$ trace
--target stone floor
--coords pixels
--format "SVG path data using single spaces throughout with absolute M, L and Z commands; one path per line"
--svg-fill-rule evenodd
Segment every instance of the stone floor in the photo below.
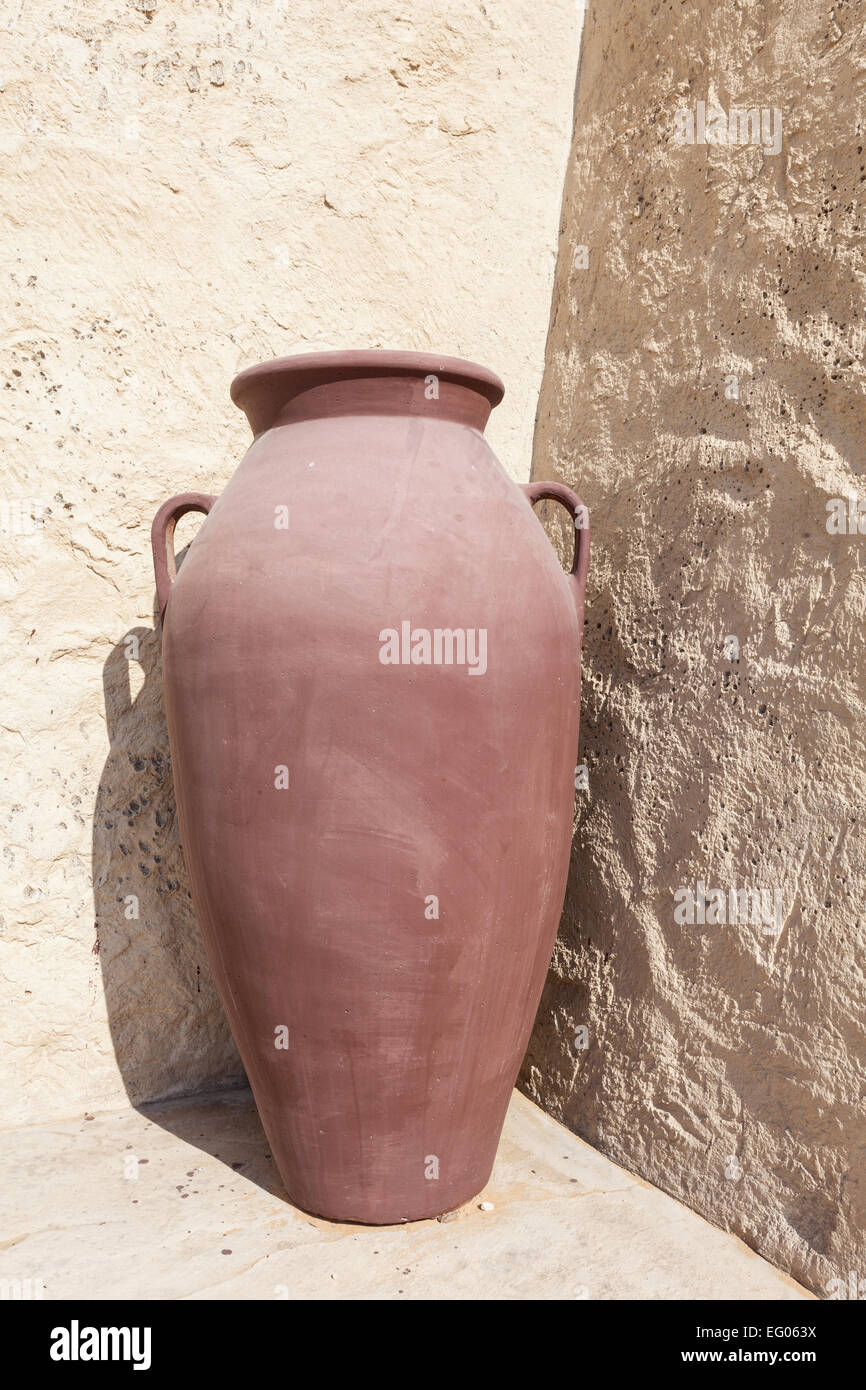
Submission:
M 236 1091 L 109 1113 L 0 1134 L 0 1279 L 3 1292 L 44 1286 L 43 1297 L 179 1299 L 696 1299 L 796 1299 L 812 1297 L 737 1240 L 603 1157 L 515 1092 L 491 1183 L 477 1199 L 446 1220 L 380 1228 L 331 1224 L 294 1209 L 284 1198 L 249 1092 Z

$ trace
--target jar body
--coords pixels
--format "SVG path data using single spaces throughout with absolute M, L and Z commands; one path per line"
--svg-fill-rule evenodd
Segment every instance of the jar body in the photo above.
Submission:
M 274 426 L 260 433 L 198 533 L 171 591 L 164 622 L 163 682 L 183 849 L 205 947 L 287 1194 L 302 1209 L 337 1220 L 389 1223 L 434 1216 L 470 1200 L 488 1181 L 507 1106 L 538 1006 L 562 907 L 569 858 L 578 731 L 580 622 L 572 588 L 522 491 L 508 479 L 479 431 L 452 420 L 397 414 L 313 416 Z

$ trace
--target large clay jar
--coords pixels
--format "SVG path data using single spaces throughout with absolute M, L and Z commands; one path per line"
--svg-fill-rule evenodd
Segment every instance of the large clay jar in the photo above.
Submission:
M 472 1199 L 485 1185 L 543 987 L 564 895 L 569 855 L 578 733 L 580 649 L 588 543 L 585 511 L 561 484 L 513 484 L 482 437 L 486 420 L 504 392 L 496 375 L 469 362 L 417 353 L 361 351 L 298 356 L 253 367 L 233 381 L 232 397 L 248 416 L 255 440 L 222 495 L 185 494 L 164 504 L 152 525 L 158 599 L 164 616 L 163 681 L 182 841 L 197 916 L 216 981 L 287 1193 L 299 1207 L 331 1219 L 386 1224 L 434 1216 Z M 575 561 L 566 576 L 530 504 L 546 496 L 564 503 L 575 519 Z M 173 552 L 174 522 L 190 509 L 208 513 L 177 576 Z

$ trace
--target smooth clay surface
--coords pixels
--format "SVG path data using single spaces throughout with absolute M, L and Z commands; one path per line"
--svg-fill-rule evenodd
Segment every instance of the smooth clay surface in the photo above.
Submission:
M 864 1128 L 864 888 L 866 535 L 829 533 L 827 502 L 864 495 L 864 233 L 866 44 L 859 5 L 811 0 L 649 6 L 606 0 L 588 11 L 533 475 L 560 478 L 583 495 L 592 519 L 580 755 L 589 783 L 577 793 L 578 825 L 565 918 L 523 1079 L 531 1094 L 591 1143 L 729 1230 L 819 1292 L 866 1271 L 866 1132 Z M 675 143 L 677 109 L 697 115 L 697 102 L 766 111 L 770 146 Z M 729 896 L 730 889 L 766 889 L 769 923 L 676 921 L 677 890 L 697 892 L 698 881 Z M 781 148 L 772 153 L 779 111 Z
M 524 490 L 509 479 L 481 434 L 503 385 L 481 367 L 431 354 L 355 353 L 294 356 L 241 374 L 231 389 L 257 436 L 236 473 L 209 513 L 168 596 L 163 623 L 162 676 L 178 816 L 194 908 L 215 981 L 287 1191 L 298 1204 L 327 1218 L 383 1224 L 434 1216 L 471 1198 L 490 1176 L 502 1123 L 535 1018 L 559 922 L 568 872 L 578 737 L 580 620 L 588 548 L 579 547 L 577 573 L 566 577 Z M 166 530 L 154 522 L 156 574 L 166 554 Z M 574 516 L 580 505 L 572 493 L 563 500 Z
M 306 349 L 391 347 L 468 356 L 502 375 L 508 394 L 490 429 L 490 442 L 513 478 L 527 479 L 554 265 L 557 219 L 568 146 L 581 15 L 573 0 L 407 5 L 326 0 L 137 0 L 23 4 L 15 0 L 0 17 L 2 295 L 0 299 L 0 626 L 4 663 L 0 740 L 3 833 L 2 1126 L 193 1090 L 238 1075 L 240 1064 L 212 984 L 192 911 L 180 849 L 162 699 L 148 528 L 159 504 L 180 491 L 221 492 L 249 444 L 248 424 L 228 398 L 232 376 L 255 362 Z M 196 534 L 198 517 L 178 526 L 178 551 Z M 45 524 L 26 535 L 23 524 L 34 514 Z

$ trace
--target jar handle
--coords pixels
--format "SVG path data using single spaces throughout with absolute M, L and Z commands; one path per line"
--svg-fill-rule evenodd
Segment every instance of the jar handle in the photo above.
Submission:
M 573 491 L 564 485 L 556 482 L 533 482 L 520 485 L 531 505 L 546 499 L 557 501 L 569 511 L 574 522 L 574 554 L 570 577 L 572 582 L 579 625 L 579 633 L 582 638 L 584 620 L 585 592 L 589 558 L 589 544 L 590 538 L 588 510 Z
M 170 592 L 177 574 L 173 540 L 177 521 L 188 512 L 199 511 L 207 515 L 217 499 L 216 495 L 200 493 L 184 493 L 171 498 L 162 505 L 153 520 L 151 531 L 151 539 L 160 622 L 163 619 Z

